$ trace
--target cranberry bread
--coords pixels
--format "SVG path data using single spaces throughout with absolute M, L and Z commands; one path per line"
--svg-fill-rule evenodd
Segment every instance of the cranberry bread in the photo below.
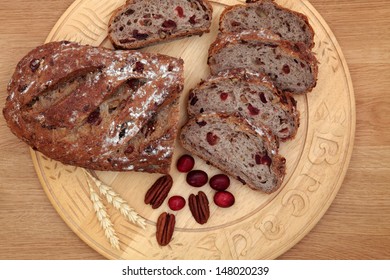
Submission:
M 12 132 L 32 147 L 49 157 L 64 163 L 99 170 L 137 170 L 137 159 L 142 162 L 142 170 L 146 159 L 153 168 L 145 171 L 167 172 L 174 140 L 177 121 L 177 107 L 176 103 L 183 86 L 183 61 L 169 56 L 142 53 L 134 51 L 115 51 L 63 41 L 48 43 L 33 50 L 20 61 L 8 85 L 8 95 L 3 114 Z M 171 118 L 165 126 L 154 133 L 166 136 L 159 142 L 147 124 L 154 118 L 159 119 L 160 114 Z M 135 145 L 137 137 L 142 139 L 143 144 L 149 142 L 150 148 Z
M 254 130 L 243 118 L 232 115 L 213 113 L 211 114 L 202 114 L 190 119 L 186 125 L 181 129 L 180 139 L 184 148 L 225 172 L 236 178 L 243 183 L 254 189 L 261 190 L 267 193 L 271 193 L 277 190 L 281 186 L 285 173 L 285 159 L 278 154 L 278 144 L 277 140 L 269 130 L 265 127 Z
M 250 1 L 245 5 L 236 5 L 227 7 L 222 14 L 220 18 L 220 31 L 232 33 L 247 30 L 252 30 L 267 29 L 280 36 L 283 40 L 287 40 L 294 43 L 301 42 L 305 44 L 308 48 L 312 48 L 314 45 L 314 32 L 305 15 L 285 8 L 277 4 L 272 0 L 261 0 L 257 1 Z
M 247 120 L 254 127 L 268 126 L 276 137 L 283 141 L 294 138 L 299 126 L 299 113 L 296 109 L 296 100 L 288 93 L 284 94 L 277 91 L 273 84 L 267 76 L 242 69 L 233 69 L 218 73 L 217 75 L 209 77 L 207 80 L 203 81 L 196 87 L 190 91 L 188 103 L 188 113 L 191 116 L 201 113 L 222 112 L 230 114 L 238 113 Z
M 192 35 L 200 35 L 205 32 L 209 32 L 212 16 L 212 5 L 206 0 L 172 0 L 168 1 L 160 0 L 128 0 L 126 4 L 117 9 L 113 14 L 109 22 L 108 35 L 111 41 L 115 47 L 125 49 L 131 49 L 143 47 L 152 44 L 177 38 L 186 37 Z
M 245 68 L 249 70 L 266 74 L 269 76 L 279 90 L 296 94 L 301 94 L 309 92 L 315 87 L 317 78 L 318 70 L 317 61 L 313 53 L 302 44 L 296 44 L 294 45 L 287 41 L 278 40 L 277 36 L 271 34 L 265 30 L 259 31 L 245 31 L 235 34 L 221 34 L 217 39 L 210 47 L 209 52 L 208 63 L 212 74 L 217 74 L 218 72 L 234 68 Z

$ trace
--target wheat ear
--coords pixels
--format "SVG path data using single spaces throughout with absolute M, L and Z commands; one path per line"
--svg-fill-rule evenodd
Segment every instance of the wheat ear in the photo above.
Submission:
M 96 213 L 97 218 L 100 223 L 100 224 L 104 231 L 106 237 L 109 241 L 112 247 L 116 249 L 120 250 L 119 241 L 119 239 L 116 234 L 115 230 L 108 214 L 106 208 L 102 202 L 101 198 L 99 196 L 93 189 L 91 185 L 88 180 L 88 184 L 90 192 L 90 198 L 93 203 L 93 206 Z
M 87 175 L 94 183 L 99 190 L 100 193 L 106 198 L 108 203 L 112 204 L 121 214 L 131 222 L 138 225 L 144 229 L 146 224 L 145 219 L 140 216 L 135 210 L 128 205 L 126 201 L 109 186 L 105 184 L 96 178 L 88 172 L 84 170 Z

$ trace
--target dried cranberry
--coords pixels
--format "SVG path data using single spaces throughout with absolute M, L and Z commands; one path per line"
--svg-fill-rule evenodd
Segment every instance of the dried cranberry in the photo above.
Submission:
M 286 64 L 285 64 L 282 69 L 282 70 L 285 74 L 289 74 L 290 72 L 290 67 Z
M 189 21 L 192 25 L 196 24 L 195 16 L 196 17 L 195 15 L 194 15 L 190 17 L 189 20 Z
M 201 170 L 193 170 L 188 173 L 187 172 L 186 180 L 188 184 L 194 187 L 200 187 L 204 185 L 208 182 L 208 177 L 207 173 Z
M 144 64 L 142 62 L 138 61 L 135 63 L 135 66 L 133 70 L 133 71 L 142 73 L 144 69 Z
M 225 208 L 231 207 L 235 202 L 235 198 L 233 194 L 227 191 L 219 191 L 217 192 L 216 192 L 213 199 L 215 204 L 220 207 Z
M 264 164 L 270 166 L 271 166 L 272 162 L 272 160 L 267 154 L 263 156 L 262 156 L 260 160 L 260 164 Z
M 203 120 L 204 121 L 202 121 L 197 122 L 199 121 L 195 122 L 201 127 L 205 126 L 207 123 L 207 122 Z
M 230 180 L 228 176 L 224 174 L 218 174 L 211 177 L 209 183 L 212 189 L 219 191 L 223 191 L 227 189 L 230 185 Z
M 241 25 L 241 23 L 233 20 L 232 22 L 231 20 L 231 26 L 236 27 Z
M 156 119 L 157 118 L 153 117 L 141 128 L 141 132 L 143 133 L 145 137 L 149 137 L 156 129 Z
M 216 145 L 219 141 L 220 138 L 216 135 L 211 132 L 208 132 L 206 136 L 206 139 L 208 143 L 212 146 Z
M 173 29 L 177 27 L 177 25 L 175 21 L 171 20 L 167 20 L 162 23 L 162 27 L 169 29 Z
M 225 92 L 221 92 L 220 95 L 221 100 L 225 101 L 228 97 L 228 93 Z
M 24 92 L 27 88 L 28 87 L 25 83 L 24 85 L 19 85 L 18 88 L 18 92 Z
M 177 164 L 177 168 L 179 172 L 183 172 L 185 173 L 190 171 L 193 169 L 195 162 L 194 158 L 192 156 L 185 154 L 187 155 L 183 155 L 178 159 Z
M 260 96 L 260 100 L 264 103 L 267 103 L 267 101 L 264 93 L 262 92 L 258 95 Z
M 136 28 L 134 31 L 133 29 L 133 34 L 132 34 L 135 39 L 140 40 L 144 40 L 148 38 L 149 36 L 148 34 L 144 33 L 139 33 L 139 32 Z
M 178 196 L 173 196 L 169 198 L 168 203 L 168 205 L 171 210 L 176 211 L 180 210 L 185 206 L 186 202 L 186 200 L 181 196 L 176 195 Z
M 40 64 L 40 60 L 38 59 L 33 59 L 30 63 L 30 68 L 32 71 L 33 72 L 34 72 L 39 68 Z
M 192 97 L 190 102 L 190 106 L 191 104 L 192 106 L 196 104 L 198 100 L 197 96 L 196 95 Z
M 87 117 L 87 122 L 92 125 L 98 125 L 100 124 L 102 120 L 100 116 L 100 110 L 98 107 L 96 110 L 89 114 L 88 119 Z
M 185 17 L 184 12 L 182 7 L 178 6 L 174 9 L 177 11 L 178 15 L 180 18 L 184 18 Z
M 258 109 L 250 104 L 248 104 L 248 107 L 247 107 L 249 111 L 250 115 L 258 115 L 259 113 L 259 109 Z
M 134 149 L 135 148 L 131 145 L 130 145 L 125 149 L 124 153 L 127 155 L 129 155 L 133 153 Z
M 128 15 L 132 15 L 135 11 L 131 9 L 129 9 L 123 14 Z

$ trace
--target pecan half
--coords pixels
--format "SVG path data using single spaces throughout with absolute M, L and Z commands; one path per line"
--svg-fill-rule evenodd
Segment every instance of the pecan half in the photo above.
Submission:
M 163 212 L 159 217 L 157 221 L 156 228 L 156 237 L 157 241 L 160 246 L 164 246 L 168 245 L 172 238 L 173 232 L 174 232 L 175 222 L 175 216 L 174 214 L 170 214 L 166 212 Z
M 156 180 L 156 181 L 149 189 L 146 193 L 145 196 L 144 202 L 151 205 L 153 209 L 155 209 L 161 206 L 164 201 L 167 197 L 170 190 L 173 184 L 173 181 L 171 176 L 169 175 L 165 175 Z
M 205 193 L 201 191 L 200 190 L 197 195 L 191 194 L 188 201 L 189 207 L 192 214 L 195 220 L 200 224 L 205 224 L 208 220 L 210 216 L 209 202 Z

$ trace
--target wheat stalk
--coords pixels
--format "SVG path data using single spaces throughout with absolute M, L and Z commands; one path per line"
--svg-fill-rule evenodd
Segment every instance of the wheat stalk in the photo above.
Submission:
M 131 222 L 138 225 L 144 229 L 146 224 L 145 220 L 132 208 L 128 205 L 126 201 L 109 186 L 105 184 L 96 178 L 88 172 L 84 170 L 88 177 L 93 181 L 95 185 L 99 190 L 100 193 L 106 198 L 108 203 L 112 204 L 121 214 Z
M 99 196 L 93 189 L 89 181 L 87 180 L 90 192 L 90 198 L 93 203 L 93 206 L 96 213 L 97 218 L 100 223 L 100 224 L 104 231 L 106 237 L 109 241 L 112 247 L 116 249 L 120 250 L 119 241 L 119 239 L 116 234 L 115 230 L 108 214 L 106 208 L 102 202 L 101 198 Z

